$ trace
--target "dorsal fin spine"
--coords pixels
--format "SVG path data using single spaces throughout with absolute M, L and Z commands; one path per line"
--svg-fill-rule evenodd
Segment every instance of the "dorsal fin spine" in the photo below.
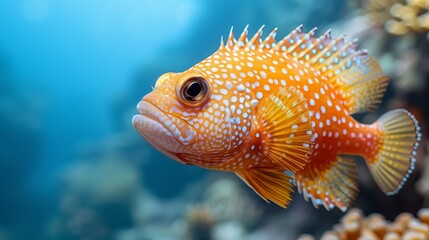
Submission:
M 263 30 L 265 26 L 266 25 L 262 25 L 261 27 L 248 43 L 246 46 L 247 51 L 248 50 L 252 50 L 252 48 L 258 48 L 261 42 L 261 38 Z
M 315 61 L 322 59 L 325 60 L 329 60 L 330 62 L 325 65 L 327 65 L 330 63 L 334 62 L 335 66 L 336 65 L 341 61 L 338 61 L 342 58 L 341 54 L 342 56 L 343 49 L 345 49 L 345 46 L 341 47 L 342 48 L 338 50 L 334 52 L 332 50 L 333 54 L 328 50 L 334 48 L 330 46 L 335 46 L 343 40 L 341 39 L 337 39 L 334 41 L 322 51 L 317 55 L 315 57 Z M 324 72 L 329 69 L 322 70 L 325 64 L 321 64 L 316 68 L 314 69 L 320 70 Z M 326 59 L 325 58 L 326 55 L 328 55 Z
M 332 30 L 330 29 L 328 29 L 323 35 L 324 38 L 330 40 L 332 39 L 331 34 L 332 34 Z
M 312 61 L 311 63 L 313 64 L 317 62 L 319 62 L 320 65 L 319 66 L 323 67 L 324 64 L 322 64 L 325 59 L 324 59 L 323 55 L 325 55 L 328 50 L 337 45 L 337 43 L 343 39 L 339 38 L 338 38 L 332 41 L 330 30 L 329 30 L 322 36 L 326 36 L 324 37 L 325 39 L 323 40 L 329 40 L 330 42 L 327 46 L 323 46 L 320 42 L 319 45 L 319 49 L 320 51 L 316 53 L 316 55 L 312 57 Z M 317 69 L 319 68 L 314 68 Z
M 229 49 L 232 49 L 235 43 L 235 41 L 233 31 L 233 27 L 231 27 L 229 35 L 226 43 L 226 47 Z
M 355 49 L 354 48 L 353 44 L 350 42 L 346 44 L 340 49 L 341 50 L 333 53 L 329 58 L 329 62 L 326 64 L 329 66 L 335 66 L 330 69 L 326 69 L 326 71 L 329 71 L 328 74 L 331 72 L 334 75 L 336 75 L 335 71 L 339 68 L 342 68 L 345 62 L 346 68 L 350 68 L 347 66 L 350 62 L 351 65 L 354 57 L 358 56 L 358 52 L 355 52 L 351 54 L 347 54 L 347 52 L 344 57 L 342 52 L 346 51 L 351 48 Z M 340 39 L 340 41 L 344 41 L 344 39 Z M 341 59 L 342 61 L 339 60 Z
M 223 49 L 224 47 L 224 40 L 222 35 L 221 37 L 219 49 Z
M 292 40 L 293 43 L 295 40 L 291 38 L 298 33 L 301 33 L 303 28 L 303 25 L 301 24 L 290 33 L 277 43 L 276 50 L 284 51 L 284 52 L 288 50 L 285 46 L 285 43 Z M 286 48 L 283 48 L 284 47 Z
M 272 32 L 266 37 L 259 47 L 262 49 L 264 48 L 269 49 L 273 48 L 272 47 L 272 44 L 275 43 L 276 43 L 275 36 L 277 32 L 278 29 L 276 28 L 274 28 Z
M 254 51 L 261 52 L 265 51 L 273 52 L 277 51 L 294 59 L 305 67 L 310 69 L 324 81 L 331 83 L 340 89 L 341 95 L 345 98 L 351 114 L 361 112 L 374 110 L 378 105 L 387 85 L 388 78 L 382 73 L 380 66 L 377 61 L 370 57 L 365 50 L 357 50 L 357 38 L 345 43 L 345 34 L 340 35 L 338 38 L 332 39 L 331 34 L 331 30 L 327 30 L 321 37 L 315 37 L 316 27 L 305 34 L 301 24 L 284 38 L 277 42 L 275 41 L 276 27 L 262 42 L 261 39 L 263 25 L 257 32 L 250 41 L 247 38 L 248 34 L 247 30 L 248 26 L 244 29 L 237 42 L 234 37 L 232 27 L 225 45 L 221 44 L 220 48 L 229 51 Z M 316 77 L 315 81 L 320 81 Z
M 323 41 L 327 40 L 330 41 L 331 39 L 331 32 L 332 31 L 328 30 L 319 38 L 316 38 L 316 43 L 311 47 L 307 47 L 309 51 L 314 49 L 315 51 L 315 55 L 312 57 L 308 59 L 304 59 L 304 62 L 308 62 L 311 58 L 312 60 L 311 64 L 312 63 L 314 63 L 318 61 L 324 61 L 322 60 L 324 59 L 321 60 L 320 57 L 322 55 L 328 50 L 325 49 L 329 48 L 330 45 L 326 46 L 323 45 Z M 305 38 L 301 38 L 301 42 L 300 43 L 305 40 L 306 40 Z M 308 33 L 305 37 L 311 37 Z M 309 43 L 309 46 L 311 41 L 307 40 Z M 297 57 L 297 59 L 300 59 L 300 57 Z M 319 51 L 316 49 L 319 48 Z M 287 51 L 290 52 L 291 52 L 291 50 Z M 295 49 L 294 47 L 293 51 Z
M 246 25 L 246 26 L 238 39 L 235 45 L 234 44 L 234 49 L 238 50 L 239 49 L 245 47 L 247 45 L 247 41 L 248 29 L 249 25 Z
M 309 41 L 308 42 L 308 47 L 298 55 L 297 59 L 301 59 L 305 56 L 306 56 L 308 52 L 312 50 L 314 47 L 315 46 L 313 42 Z M 317 30 L 317 27 L 316 27 L 314 28 L 306 34 L 306 39 L 309 40 L 311 39 L 312 36 L 313 38 Z M 309 59 L 306 59 L 303 61 L 307 61 Z
M 302 37 L 300 38 L 295 40 L 294 44 L 286 51 L 291 54 L 292 54 L 293 57 L 296 57 L 296 51 L 295 53 L 296 48 L 300 46 L 305 40 L 304 37 Z

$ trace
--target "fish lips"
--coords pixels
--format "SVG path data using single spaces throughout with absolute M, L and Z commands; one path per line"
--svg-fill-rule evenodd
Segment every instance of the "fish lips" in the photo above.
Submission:
M 141 115 L 135 115 L 132 120 L 134 126 L 141 135 L 159 150 L 177 153 L 183 151 L 183 147 L 191 144 L 196 137 L 196 130 L 188 124 L 185 120 L 175 116 L 166 114 L 152 103 L 145 100 L 138 102 L 137 109 Z

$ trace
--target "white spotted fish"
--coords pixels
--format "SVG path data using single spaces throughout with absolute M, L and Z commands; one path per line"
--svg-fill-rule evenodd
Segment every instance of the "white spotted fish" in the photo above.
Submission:
M 358 155 L 364 158 L 376 182 L 383 192 L 389 195 L 397 193 L 404 184 L 414 167 L 414 156 L 420 137 L 418 124 L 413 115 L 404 109 L 389 111 L 372 124 L 363 124 L 356 121 L 351 115 L 356 113 L 374 110 L 380 102 L 388 83 L 388 77 L 383 74 L 378 63 L 363 50 L 356 50 L 356 41 L 346 43 L 343 35 L 333 40 L 329 31 L 319 37 L 315 36 L 316 28 L 305 34 L 300 26 L 280 41 L 275 40 L 276 28 L 263 41 L 261 37 L 263 26 L 249 41 L 246 28 L 238 39 L 234 38 L 232 30 L 225 45 L 222 40 L 219 49 L 206 59 L 181 73 L 166 73 L 157 80 L 154 90 L 142 98 L 137 107 L 140 114 L 133 117 L 133 124 L 140 134 L 158 150 L 181 163 L 196 165 L 204 168 L 235 173 L 265 200 L 287 207 L 292 197 L 293 185 L 317 207 L 323 205 L 327 210 L 337 207 L 344 211 L 350 207 L 358 192 L 358 177 L 355 162 L 348 155 Z

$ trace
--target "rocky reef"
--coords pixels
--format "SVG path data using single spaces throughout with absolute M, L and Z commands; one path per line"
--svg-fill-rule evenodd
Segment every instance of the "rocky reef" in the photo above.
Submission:
M 375 240 L 379 239 L 392 240 L 422 240 L 429 239 L 429 209 L 427 208 L 418 210 L 416 218 L 413 214 L 406 212 L 399 214 L 392 222 L 385 219 L 385 217 L 378 213 L 373 213 L 366 217 L 365 217 L 360 209 L 351 209 L 345 216 L 341 218 L 339 223 L 333 226 L 332 230 L 327 231 L 322 235 L 321 240 Z M 311 240 L 315 239 L 312 235 L 304 234 L 299 237 L 298 240 Z

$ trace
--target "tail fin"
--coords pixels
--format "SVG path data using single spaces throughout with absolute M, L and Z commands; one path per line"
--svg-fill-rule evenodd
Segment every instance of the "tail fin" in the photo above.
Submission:
M 403 109 L 398 109 L 396 110 L 390 111 L 381 116 L 375 124 L 379 124 L 383 132 L 383 136 L 380 147 L 375 155 L 372 159 L 367 159 L 367 163 L 376 182 L 383 192 L 384 192 L 388 195 L 394 195 L 400 190 L 414 169 L 416 150 L 418 147 L 421 136 L 416 118 L 410 113 Z

